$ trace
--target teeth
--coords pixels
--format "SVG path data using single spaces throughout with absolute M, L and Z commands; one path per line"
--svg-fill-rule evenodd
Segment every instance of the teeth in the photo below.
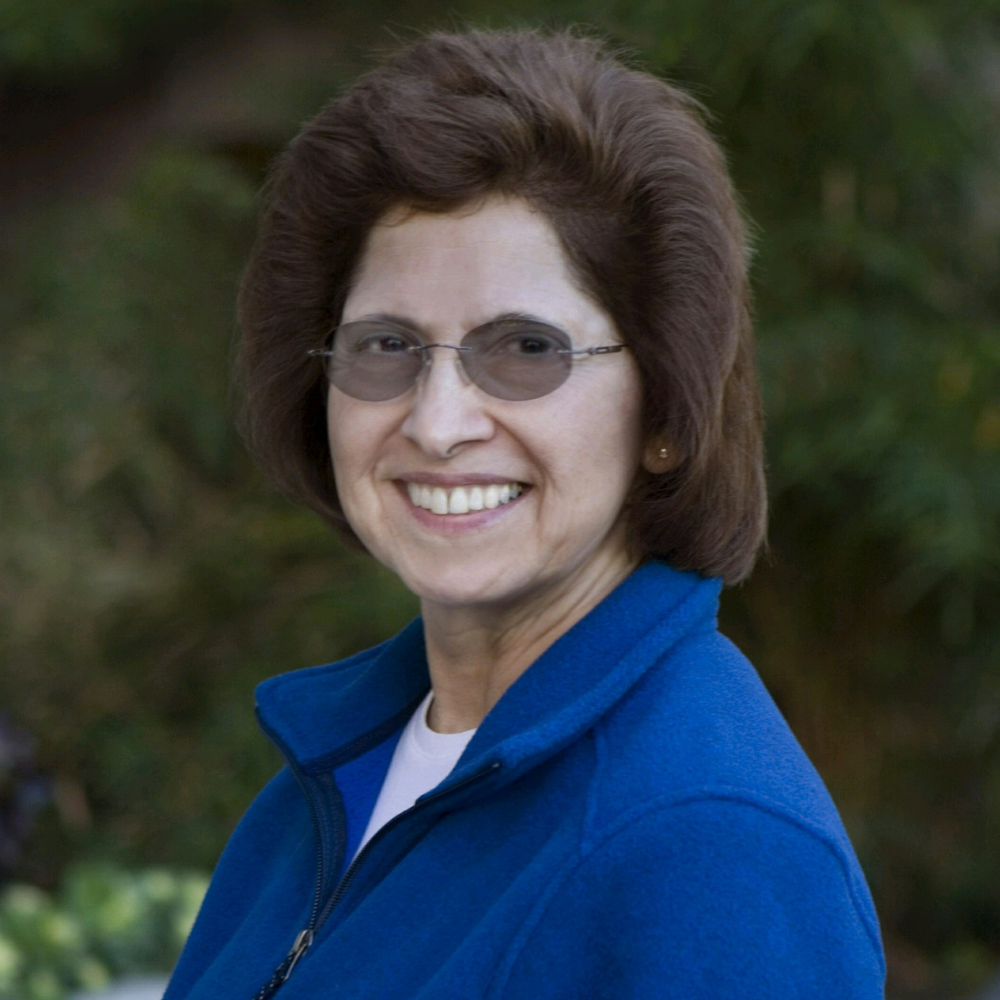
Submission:
M 479 486 L 459 486 L 450 490 L 409 482 L 406 486 L 411 503 L 439 515 L 460 514 L 487 509 L 494 509 L 515 499 L 521 494 L 522 488 L 520 484 L 513 482 L 500 485 L 492 484 L 485 487 Z

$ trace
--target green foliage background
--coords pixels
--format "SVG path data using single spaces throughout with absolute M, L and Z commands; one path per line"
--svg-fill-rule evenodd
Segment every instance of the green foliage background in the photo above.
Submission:
M 190 932 L 207 884 L 207 876 L 155 868 L 131 875 L 105 865 L 89 864 L 69 869 L 61 891 L 56 899 L 34 886 L 12 885 L 0 892 L 0 995 L 6 1000 L 64 1000 L 83 991 L 102 991 L 116 979 L 170 970 Z
M 312 517 L 277 498 L 251 469 L 230 426 L 227 386 L 235 286 L 253 234 L 256 195 L 266 163 L 305 118 L 367 65 L 371 49 L 430 26 L 587 23 L 634 53 L 643 65 L 691 88 L 708 106 L 757 232 L 754 276 L 769 428 L 773 550 L 749 584 L 724 598 L 725 627 L 750 654 L 835 794 L 871 881 L 889 949 L 891 997 L 951 997 L 977 985 L 1000 956 L 1000 430 L 1000 5 L 994 0 L 692 0 L 670 4 L 640 0 L 469 0 L 453 6 L 232 0 L 0 0 L 0 111 L 14 162 L 37 150 L 58 110 L 80 104 L 80 118 L 137 92 L 151 109 L 169 105 L 99 184 L 22 187 L 0 204 L 0 706 L 35 735 L 57 793 L 23 859 L 22 879 L 52 886 L 70 857 L 209 867 L 248 800 L 278 764 L 253 723 L 251 686 L 274 672 L 332 659 L 385 637 L 414 612 L 413 600 L 378 567 L 339 546 Z M 184 68 L 190 55 L 229 67 L 222 77 Z M 187 74 L 203 85 L 170 98 L 168 84 Z

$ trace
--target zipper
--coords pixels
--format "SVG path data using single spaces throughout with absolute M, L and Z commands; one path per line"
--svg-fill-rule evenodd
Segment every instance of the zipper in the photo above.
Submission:
M 311 944 L 314 936 L 314 931 L 308 928 L 299 933 L 291 950 L 275 971 L 268 983 L 255 995 L 254 1000 L 268 1000 L 290 976 L 295 966 Z
M 394 817 L 377 831 L 347 867 L 325 906 L 320 910 L 324 872 L 324 863 L 318 813 L 312 798 L 298 769 L 280 742 L 271 738 L 278 745 L 309 803 L 317 839 L 317 883 L 308 924 L 296 937 L 291 949 L 276 969 L 270 980 L 254 996 L 253 1000 L 270 1000 L 287 979 L 313 942 L 316 935 L 346 893 L 363 859 L 378 840 L 399 822 L 416 810 L 471 784 L 499 770 L 502 765 L 498 760 L 446 788 L 426 796 L 418 803 Z

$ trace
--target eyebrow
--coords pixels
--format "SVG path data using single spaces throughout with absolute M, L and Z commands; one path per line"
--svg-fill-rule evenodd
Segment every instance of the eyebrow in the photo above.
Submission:
M 530 313 L 515 311 L 509 311 L 497 315 L 473 328 L 478 329 L 488 326 L 507 324 L 517 324 L 538 325 L 548 327 L 558 330 L 568 335 L 568 331 L 559 325 Z M 381 322 L 391 324 L 418 333 L 424 332 L 420 324 L 410 318 L 396 314 L 384 313 L 377 313 L 364 316 L 350 322 Z

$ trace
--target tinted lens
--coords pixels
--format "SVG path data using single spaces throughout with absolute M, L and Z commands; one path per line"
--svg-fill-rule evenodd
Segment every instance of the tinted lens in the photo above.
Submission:
M 422 354 L 412 348 L 420 346 L 420 341 L 409 331 L 381 323 L 360 321 L 343 325 L 335 331 L 327 364 L 327 374 L 330 382 L 343 392 L 355 398 L 368 401 L 382 401 L 391 399 L 403 394 L 414 384 L 424 364 Z
M 462 341 L 462 346 L 471 350 L 462 352 L 462 360 L 471 378 L 482 390 L 495 397 L 507 400 L 526 400 L 541 397 L 555 390 L 568 378 L 572 365 L 571 355 L 562 352 L 570 350 L 571 345 L 566 335 L 558 329 L 541 324 L 503 322 L 485 325 L 470 332 Z

